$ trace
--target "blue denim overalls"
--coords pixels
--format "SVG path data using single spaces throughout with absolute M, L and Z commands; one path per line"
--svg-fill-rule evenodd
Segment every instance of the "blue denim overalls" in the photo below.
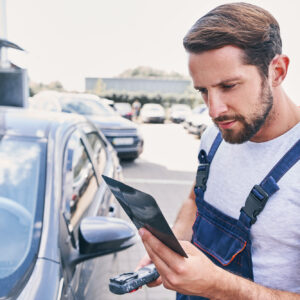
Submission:
M 204 194 L 208 177 L 210 164 L 222 140 L 220 132 L 214 141 L 208 154 L 203 150 L 198 153 L 199 164 L 197 172 L 195 189 L 197 209 L 197 213 L 196 220 L 193 226 L 193 232 L 192 243 L 211 259 L 215 264 L 224 269 L 248 279 L 253 280 L 253 274 L 251 250 L 250 228 L 256 221 L 256 217 L 263 209 L 268 200 L 279 188 L 277 184 L 278 180 L 300 159 L 300 140 L 293 146 L 273 168 L 260 184 L 254 186 L 247 198 L 245 205 L 241 210 L 240 216 L 238 220 L 226 215 L 208 203 L 204 199 Z M 208 299 L 198 296 L 188 296 L 177 293 L 176 300 Z

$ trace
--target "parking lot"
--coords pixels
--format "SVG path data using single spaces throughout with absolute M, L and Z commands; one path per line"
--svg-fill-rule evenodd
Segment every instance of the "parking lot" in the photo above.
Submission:
M 122 163 L 124 177 L 125 183 L 152 195 L 156 200 L 170 225 L 174 222 L 179 208 L 183 200 L 188 194 L 194 179 L 194 173 L 197 166 L 197 154 L 199 146 L 199 140 L 186 132 L 180 124 L 173 124 L 141 124 L 141 130 L 144 137 L 145 143 L 144 151 L 140 157 L 132 163 Z M 167 290 L 162 287 L 154 288 L 144 288 L 132 294 L 117 296 L 109 293 L 102 298 L 112 300 L 117 299 L 146 300 L 162 300 L 175 299 L 175 293 Z M 134 270 L 139 260 L 144 255 L 145 251 L 141 242 L 129 249 L 118 254 L 121 259 L 116 269 L 120 272 L 126 272 Z

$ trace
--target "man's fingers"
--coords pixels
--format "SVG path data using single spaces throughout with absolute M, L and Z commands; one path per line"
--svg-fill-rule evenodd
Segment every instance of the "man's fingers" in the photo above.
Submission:
M 168 268 L 175 269 L 173 268 L 184 260 L 184 258 L 172 250 L 155 237 L 148 231 L 146 229 L 142 228 L 139 232 L 140 232 L 144 245 L 151 259 L 154 263 L 156 266 L 156 263 L 163 263 L 162 267 L 163 265 L 166 272 Z
M 148 254 L 146 254 L 140 261 L 135 270 L 136 271 L 143 267 L 147 266 L 148 265 L 151 263 L 152 263 L 152 262 Z
M 149 241 L 145 240 L 144 244 L 145 248 L 151 259 L 151 260 L 155 265 L 157 269 L 160 274 L 166 272 L 168 272 L 169 268 L 166 264 L 159 256 L 152 247 L 152 244 L 154 243 L 149 244 Z M 155 240 L 154 242 L 156 242 Z
M 161 276 L 159 277 L 154 281 L 151 282 L 146 285 L 149 287 L 154 287 L 158 286 L 162 284 L 162 280 Z

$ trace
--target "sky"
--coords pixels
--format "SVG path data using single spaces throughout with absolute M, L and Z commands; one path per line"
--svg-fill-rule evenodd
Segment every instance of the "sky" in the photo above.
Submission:
M 199 0 L 25 0 L 6 0 L 6 26 L 7 38 L 25 49 L 25 53 L 14 50 L 8 50 L 8 58 L 15 63 L 26 68 L 32 81 L 47 83 L 58 79 L 66 89 L 84 91 L 84 77 L 116 77 L 125 70 L 134 68 L 138 66 L 147 66 L 167 71 L 173 71 L 188 75 L 187 62 L 187 55 L 183 49 L 182 42 L 183 37 L 195 21 L 217 5 L 228 3 L 228 1 L 218 0 L 203 1 Z M 283 43 L 283 53 L 289 56 L 290 60 L 289 72 L 284 84 L 285 89 L 293 101 L 300 104 L 300 95 L 297 87 L 300 82 L 300 43 L 299 38 L 300 20 L 299 16 L 300 6 L 300 0 L 250 0 L 246 2 L 258 5 L 268 10 L 273 14 L 280 24 Z

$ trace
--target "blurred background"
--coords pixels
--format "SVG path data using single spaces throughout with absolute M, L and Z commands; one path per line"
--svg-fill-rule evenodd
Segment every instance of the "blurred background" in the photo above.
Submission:
M 154 77 L 164 77 L 189 80 L 186 62 L 186 55 L 182 45 L 182 38 L 195 21 L 201 16 L 216 6 L 227 2 L 219 0 L 205 1 L 190 0 L 186 1 L 174 0 L 154 1 L 138 0 L 106 0 L 89 0 L 83 1 L 75 0 L 30 0 L 25 1 L 11 0 L 6 2 L 7 18 L 7 35 L 8 39 L 18 44 L 28 52 L 20 53 L 9 49 L 9 56 L 11 60 L 20 66 L 24 65 L 28 70 L 31 86 L 41 83 L 61 86 L 66 90 L 83 91 L 90 88 L 85 78 Z M 294 101 L 299 101 L 297 86 L 300 78 L 300 59 L 299 55 L 300 47 L 297 37 L 297 31 L 299 24 L 298 12 L 300 5 L 298 1 L 292 0 L 287 3 L 277 0 L 253 0 L 247 2 L 259 5 L 268 10 L 277 18 L 281 27 L 283 46 L 283 52 L 289 56 L 291 60 L 289 72 L 285 82 L 287 90 Z M 104 90 L 114 90 L 113 86 L 104 81 L 93 87 L 98 93 Z M 154 74 L 150 71 L 138 69 L 135 73 L 128 71 L 140 67 L 148 67 L 157 70 L 159 74 Z

